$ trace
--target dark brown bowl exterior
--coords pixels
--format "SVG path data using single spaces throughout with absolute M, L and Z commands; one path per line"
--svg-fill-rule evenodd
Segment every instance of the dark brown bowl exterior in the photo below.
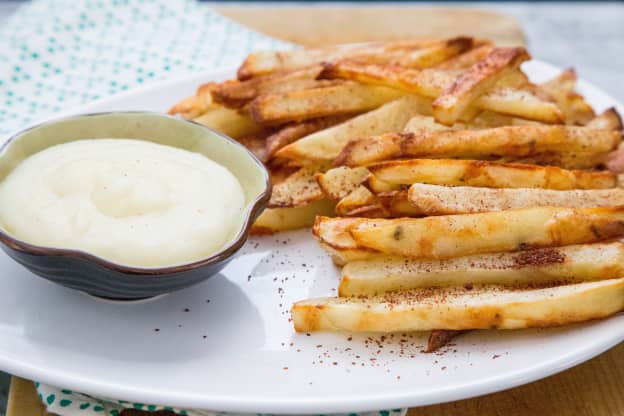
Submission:
M 246 241 L 253 223 L 262 212 L 270 199 L 271 185 L 268 173 L 261 162 L 246 149 L 235 141 L 220 133 L 199 125 L 169 116 L 154 113 L 124 112 L 120 113 L 102 113 L 77 116 L 63 121 L 87 117 L 127 117 L 140 116 L 145 120 L 166 118 L 173 122 L 205 130 L 208 135 L 217 136 L 219 140 L 226 140 L 238 148 L 244 149 L 245 154 L 264 177 L 263 188 L 252 202 L 247 216 L 242 223 L 240 231 L 232 242 L 221 251 L 208 258 L 181 265 L 153 268 L 142 268 L 118 264 L 83 251 L 36 246 L 14 238 L 0 228 L 0 246 L 11 258 L 39 276 L 64 286 L 100 297 L 121 300 L 133 300 L 157 296 L 185 288 L 200 282 L 216 274 L 230 262 Z M 14 135 L 3 147 L 3 151 L 15 139 L 28 132 L 51 123 L 45 123 Z

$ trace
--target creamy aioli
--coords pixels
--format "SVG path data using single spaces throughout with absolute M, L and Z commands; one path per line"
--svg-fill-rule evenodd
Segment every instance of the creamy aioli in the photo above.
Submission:
M 140 140 L 122 139 L 87 139 L 54 146 L 28 157 L 12 171 L 0 185 L 0 220 L 4 228 L 16 238 L 36 245 L 81 250 L 118 263 L 142 267 L 155 267 L 179 264 L 204 258 L 216 252 L 232 239 L 237 231 L 245 202 L 244 190 L 238 180 L 228 169 L 200 154 L 172 147 Z

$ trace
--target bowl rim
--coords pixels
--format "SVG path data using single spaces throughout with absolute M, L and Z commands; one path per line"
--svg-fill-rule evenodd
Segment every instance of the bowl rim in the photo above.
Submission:
M 270 175 L 264 164 L 248 149 L 237 141 L 223 133 L 191 120 L 187 120 L 164 113 L 149 111 L 107 111 L 101 112 L 78 114 L 48 120 L 30 126 L 10 135 L 0 146 L 0 158 L 2 158 L 9 146 L 17 139 L 32 130 L 60 122 L 87 117 L 122 114 L 155 116 L 169 119 L 181 123 L 188 123 L 205 129 L 218 137 L 243 150 L 253 163 L 259 167 L 264 177 L 264 190 L 249 203 L 247 213 L 238 233 L 227 245 L 208 257 L 186 263 L 157 267 L 146 267 L 126 265 L 109 260 L 84 250 L 58 248 L 33 244 L 24 241 L 12 236 L 0 227 L 0 242 L 11 249 L 26 254 L 41 256 L 65 257 L 74 258 L 94 263 L 104 268 L 127 275 L 156 277 L 180 273 L 219 263 L 233 256 L 244 244 L 248 238 L 254 221 L 267 204 L 271 196 L 272 186 Z

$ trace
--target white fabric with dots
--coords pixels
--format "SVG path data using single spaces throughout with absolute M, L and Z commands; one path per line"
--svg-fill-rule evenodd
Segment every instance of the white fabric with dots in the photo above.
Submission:
M 249 30 L 217 14 L 206 5 L 190 0 L 37 0 L 21 7 L 0 30 L 0 137 L 6 138 L 7 134 L 60 111 L 99 99 L 152 81 L 204 70 L 235 68 L 251 50 L 287 48 L 287 44 Z

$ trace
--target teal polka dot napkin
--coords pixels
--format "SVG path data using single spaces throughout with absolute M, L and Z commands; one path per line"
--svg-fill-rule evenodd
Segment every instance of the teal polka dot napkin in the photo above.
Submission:
M 124 409 L 135 409 L 149 411 L 169 410 L 181 416 L 235 416 L 237 415 L 210 411 L 178 409 L 172 407 L 152 405 L 115 400 L 100 399 L 68 390 L 64 390 L 38 383 L 35 383 L 40 399 L 47 407 L 48 412 L 56 414 L 60 416 L 119 416 Z M 360 413 L 350 413 L 342 416 L 405 416 L 407 412 L 406 409 L 394 409 L 374 412 Z M 271 416 L 266 414 L 248 415 L 249 416 Z
M 207 5 L 187 0 L 40 0 L 23 5 L 0 30 L 0 137 L 56 112 L 83 104 L 160 79 L 210 69 L 236 68 L 251 50 L 285 48 L 287 44 L 249 30 L 213 12 Z

